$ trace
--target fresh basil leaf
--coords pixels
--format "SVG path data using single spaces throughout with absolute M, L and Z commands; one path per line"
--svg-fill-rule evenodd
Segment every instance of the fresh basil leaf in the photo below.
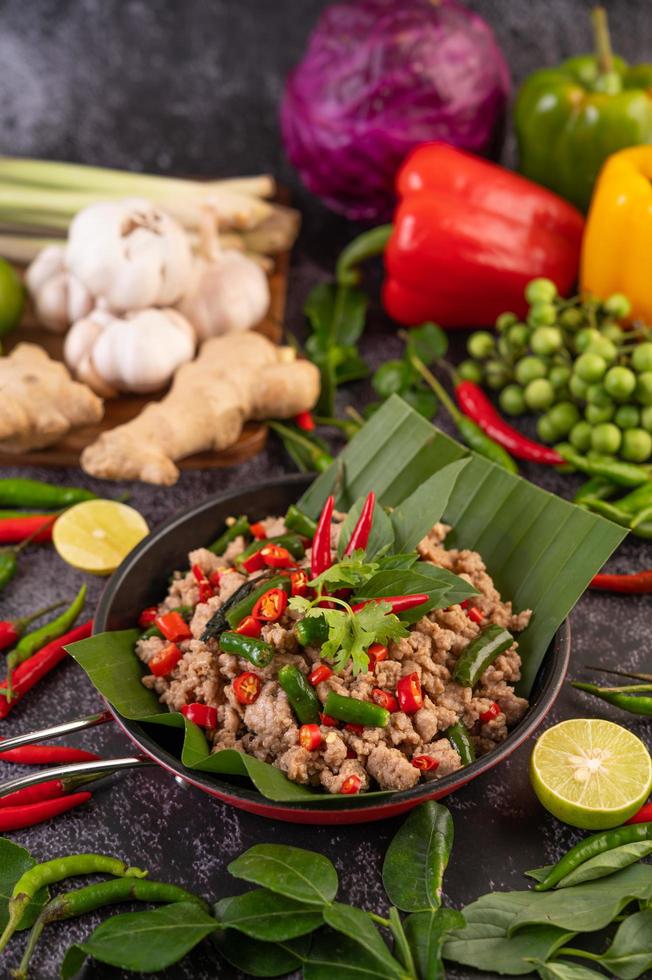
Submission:
M 541 980 L 600 980 L 604 980 L 604 974 L 590 969 L 584 966 L 563 961 L 550 961 L 547 963 L 533 960 L 532 962 L 535 967 Z
M 83 949 L 78 944 L 74 944 L 69 947 L 64 956 L 60 969 L 60 974 L 61 980 L 74 980 L 82 969 L 87 959 L 87 956 Z
M 391 569 L 380 571 L 356 591 L 353 601 L 357 603 L 368 599 L 402 595 L 428 594 L 428 602 L 400 614 L 401 620 L 408 623 L 415 622 L 433 608 L 442 608 L 458 603 L 471 596 L 477 594 L 477 590 L 465 580 L 446 570 L 425 562 L 420 562 L 411 569 Z
M 408 334 L 407 349 L 408 355 L 414 354 L 427 364 L 431 364 L 435 361 L 445 356 L 448 350 L 448 337 L 442 328 L 432 322 L 428 322 L 419 327 L 411 329 Z
M 465 920 L 461 913 L 449 908 L 439 908 L 433 911 L 413 913 L 406 918 L 403 925 L 414 959 L 420 980 L 444 980 L 445 972 L 442 960 L 442 948 L 450 930 L 464 928 Z
M 633 864 L 652 853 L 652 841 L 639 841 L 623 845 L 598 855 L 586 861 L 559 882 L 555 888 L 561 889 L 608 876 Z
M 410 569 L 416 564 L 419 558 L 416 552 L 402 554 L 384 555 L 376 559 L 380 570 L 405 569 Z
M 433 801 L 428 801 L 415 808 L 409 815 L 389 845 L 383 865 L 383 885 L 392 904 L 403 911 L 416 912 L 437 909 L 441 904 L 443 879 L 453 844 L 454 831 L 452 816 L 446 807 Z
M 14 886 L 24 873 L 34 867 L 36 861 L 27 850 L 6 838 L 0 838 L 0 934 L 5 929 L 9 916 L 8 907 Z M 23 930 L 32 926 L 39 913 L 49 897 L 48 889 L 40 889 L 25 910 L 21 918 L 18 929 Z
M 652 969 L 652 908 L 648 908 L 628 916 L 619 926 L 610 946 L 596 961 L 621 980 L 634 980 Z
M 460 473 L 468 464 L 470 458 L 466 457 L 453 462 L 434 473 L 392 511 L 391 520 L 394 531 L 394 549 L 399 552 L 406 552 L 414 549 L 435 524 L 441 519 Z
M 402 359 L 387 360 L 375 372 L 371 381 L 374 391 L 382 398 L 387 398 L 394 394 L 400 394 L 405 393 L 415 379 L 415 372 L 410 363 Z
M 392 955 L 373 922 L 368 912 L 342 903 L 335 903 L 323 910 L 324 921 L 333 929 L 346 936 L 360 946 L 368 956 L 374 958 L 384 971 L 383 975 L 401 977 L 404 972 L 400 964 Z
M 311 586 L 316 589 L 326 588 L 331 591 L 343 587 L 356 588 L 373 576 L 378 569 L 378 565 L 374 562 L 365 561 L 363 549 L 359 549 L 348 556 L 342 558 L 310 582 Z
M 387 966 L 376 957 L 370 954 L 355 941 L 343 934 L 321 929 L 315 936 L 306 962 L 303 969 L 303 980 L 360 980 L 392 980 L 405 975 L 405 970 L 397 974 L 394 967 Z
M 370 536 L 365 550 L 365 554 L 368 560 L 374 558 L 381 552 L 393 547 L 394 541 L 394 534 L 391 519 L 376 501 L 374 509 Z M 361 513 L 366 498 L 361 497 L 351 506 L 343 523 L 338 544 L 338 556 L 342 556 Z
M 235 930 L 227 929 L 214 935 L 211 940 L 223 958 L 237 969 L 251 976 L 269 978 L 285 975 L 300 968 L 305 961 L 310 944 L 310 936 L 304 936 L 293 940 L 275 943 L 261 941 L 249 938 L 245 942 Z
M 196 903 L 179 902 L 146 911 L 114 915 L 102 922 L 85 942 L 79 944 L 79 949 L 100 962 L 131 971 L 154 972 L 164 969 L 180 960 L 195 946 L 219 927 L 217 921 L 202 911 Z
M 265 889 L 257 889 L 238 896 L 223 899 L 215 905 L 215 916 L 222 925 L 236 930 L 255 939 L 268 942 L 275 942 L 292 939 L 310 932 L 323 924 L 321 910 Z
M 253 846 L 229 864 L 228 869 L 232 875 L 304 903 L 320 906 L 331 902 L 337 893 L 338 883 L 337 873 L 332 863 L 321 854 L 287 845 L 260 844 Z
M 427 420 L 431 420 L 437 412 L 439 405 L 438 399 L 433 392 L 429 390 L 412 387 L 402 393 L 402 398 L 416 411 Z

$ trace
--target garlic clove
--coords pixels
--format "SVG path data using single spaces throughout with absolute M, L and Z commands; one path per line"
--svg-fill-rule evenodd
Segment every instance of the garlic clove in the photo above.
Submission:
M 176 307 L 194 326 L 200 339 L 235 331 L 249 330 L 260 322 L 269 309 L 270 293 L 267 276 L 258 264 L 236 250 L 228 249 L 221 252 L 212 260 L 197 259 L 190 290 Z

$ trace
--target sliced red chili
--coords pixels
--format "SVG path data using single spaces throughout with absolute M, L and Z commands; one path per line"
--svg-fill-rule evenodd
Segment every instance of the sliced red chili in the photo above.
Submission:
M 188 625 L 177 611 L 172 611 L 156 617 L 155 624 L 165 638 L 175 643 L 183 640 L 192 638 L 192 634 Z
M 304 724 L 299 729 L 298 737 L 300 745 L 308 751 L 315 751 L 321 745 L 322 737 L 318 724 Z
M 246 705 L 254 703 L 260 694 L 261 686 L 261 680 L 259 676 L 253 672 L 247 671 L 235 677 L 233 681 L 233 689 L 236 697 L 239 703 Z
M 213 729 L 217 727 L 217 708 L 204 704 L 195 702 L 181 707 L 181 712 L 188 720 L 201 727 L 208 729 Z
M 145 629 L 153 624 L 158 615 L 158 607 L 155 606 L 144 608 L 139 617 L 138 623 L 141 628 Z
M 361 779 L 358 775 L 353 774 L 347 777 L 343 782 L 340 789 L 340 793 L 348 795 L 354 795 L 359 792 L 362 784 Z
M 389 692 L 379 688 L 373 688 L 371 694 L 371 699 L 377 704 L 391 712 L 395 712 L 399 710 L 399 703 L 395 696 Z
M 260 549 L 260 553 L 266 566 L 273 568 L 289 568 L 295 564 L 295 560 L 287 548 L 271 543 Z
M 152 674 L 161 677 L 167 676 L 174 668 L 181 658 L 182 654 L 178 647 L 175 643 L 169 643 L 153 658 L 149 662 L 148 667 Z
M 428 771 L 432 771 L 438 768 L 440 761 L 427 754 L 420 755 L 414 756 L 411 761 L 412 765 L 421 771 L 425 772 Z
M 489 722 L 495 719 L 501 713 L 501 709 L 499 705 L 494 701 L 489 708 L 485 711 L 479 715 L 479 720 L 484 724 Z
M 260 550 L 258 550 L 242 561 L 240 566 L 248 573 L 252 573 L 261 570 L 266 566 Z
M 222 571 L 216 570 L 211 573 L 209 577 L 209 581 L 213 589 L 218 589 L 221 583 Z
M 345 730 L 357 735 L 361 735 L 364 730 L 364 726 L 360 724 L 346 723 L 345 726 Z
M 198 564 L 194 564 L 191 569 L 194 576 L 198 584 L 199 590 L 199 602 L 204 603 L 214 596 L 213 590 L 202 568 Z
M 265 527 L 262 522 L 258 522 L 250 525 L 250 529 L 251 533 L 256 540 L 263 540 L 267 538 L 267 533 Z
M 305 597 L 309 591 L 309 579 L 307 573 L 303 570 L 291 572 L 290 578 L 291 586 L 291 594 L 293 597 L 298 596 Z
M 369 658 L 368 671 L 373 671 L 377 663 L 387 660 L 389 655 L 388 649 L 385 645 L 378 643 L 374 643 L 368 648 L 367 653 Z
M 326 664 L 320 664 L 313 668 L 313 669 L 308 676 L 308 680 L 312 686 L 316 686 L 329 678 L 333 674 L 333 670 Z
M 423 698 L 419 676 L 414 672 L 401 678 L 397 685 L 397 696 L 400 707 L 402 711 L 409 714 L 420 710 L 423 706 Z
M 473 622 L 479 625 L 484 621 L 484 615 L 482 611 L 476 607 L 469 607 L 466 612 L 468 618 Z
M 294 421 L 297 426 L 304 431 L 311 432 L 315 430 L 316 424 L 312 415 L 309 411 L 302 411 L 294 417 Z
M 252 615 L 248 615 L 242 620 L 236 628 L 234 632 L 247 636 L 257 638 L 261 636 L 261 626 L 260 621 L 256 620 Z
M 288 600 L 287 593 L 282 589 L 275 588 L 267 591 L 257 600 L 252 610 L 252 615 L 255 619 L 262 620 L 266 622 L 275 622 L 281 617 L 287 606 Z
M 339 727 L 339 721 L 324 713 L 319 713 L 321 724 L 327 727 Z

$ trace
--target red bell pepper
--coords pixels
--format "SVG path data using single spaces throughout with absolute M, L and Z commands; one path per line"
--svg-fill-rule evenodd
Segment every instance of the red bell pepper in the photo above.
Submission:
M 508 310 L 524 317 L 527 311 L 523 290 L 528 281 L 539 276 L 553 279 L 561 295 L 567 295 L 577 277 L 584 220 L 579 211 L 550 191 L 505 168 L 442 143 L 429 143 L 416 148 L 407 158 L 397 176 L 398 205 L 392 226 L 374 229 L 360 237 L 345 250 L 337 268 L 340 283 L 355 282 L 354 264 L 384 248 L 386 273 L 382 299 L 388 315 L 402 324 L 415 325 L 432 320 L 446 328 L 493 324 L 499 314 Z

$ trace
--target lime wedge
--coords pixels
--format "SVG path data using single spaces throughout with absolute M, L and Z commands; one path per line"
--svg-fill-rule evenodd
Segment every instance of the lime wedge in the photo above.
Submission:
M 112 573 L 127 555 L 149 532 L 147 524 L 138 512 L 125 504 L 109 500 L 89 500 L 73 506 L 58 518 L 53 529 L 53 543 L 60 557 L 69 564 L 80 570 L 100 575 Z
M 620 825 L 636 812 L 647 798 L 652 786 L 652 762 L 648 750 L 640 739 L 622 726 L 600 719 L 575 719 L 562 722 L 548 730 L 539 737 L 532 754 L 530 764 L 531 782 L 538 799 L 546 809 L 563 822 L 587 830 L 602 830 Z

